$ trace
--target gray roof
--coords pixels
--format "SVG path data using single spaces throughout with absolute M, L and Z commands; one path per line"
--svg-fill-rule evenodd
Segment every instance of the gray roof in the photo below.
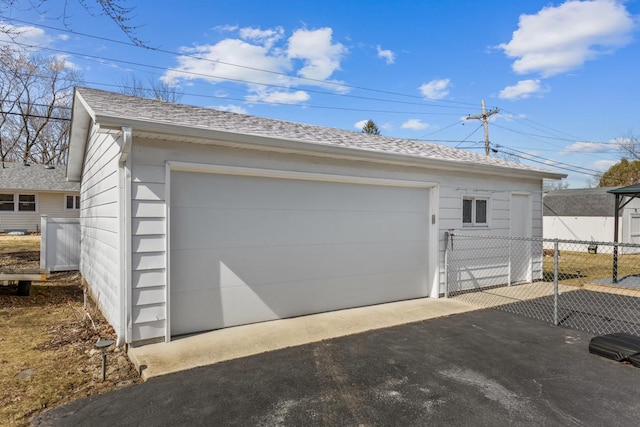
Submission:
M 573 189 L 553 191 L 544 195 L 543 200 L 543 216 L 550 216 L 613 217 L 614 213 L 615 195 L 607 193 L 610 187 L 598 187 L 600 188 L 577 189 Z
M 86 88 L 77 88 L 76 92 L 86 104 L 93 119 L 99 122 L 101 118 L 118 119 L 118 125 L 123 126 L 135 122 L 155 123 L 206 130 L 218 131 L 298 142 L 302 144 L 317 145 L 346 148 L 353 150 L 373 152 L 452 162 L 462 165 L 476 165 L 502 169 L 515 172 L 527 172 L 540 175 L 545 178 L 558 179 L 567 175 L 554 173 L 546 170 L 507 161 L 437 144 L 421 141 L 396 138 L 271 119 L 172 103 Z M 74 136 L 72 128 L 72 150 L 74 138 L 83 138 L 82 129 Z M 74 121 L 76 113 L 74 108 Z
M 0 191 L 15 191 L 24 190 L 44 192 L 48 191 L 55 192 L 80 192 L 80 184 L 76 182 L 70 182 L 65 179 L 65 166 L 54 166 L 53 168 L 43 165 L 33 164 L 26 166 L 21 163 L 5 162 L 0 164 Z
M 611 189 L 608 190 L 608 193 L 620 195 L 622 195 L 640 197 L 640 182 L 635 184 L 623 187 L 619 187 Z

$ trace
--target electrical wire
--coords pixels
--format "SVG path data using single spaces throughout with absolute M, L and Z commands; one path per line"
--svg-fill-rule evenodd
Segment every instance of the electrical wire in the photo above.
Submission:
M 467 141 L 467 140 L 481 128 L 484 126 L 482 125 L 481 125 L 474 130 L 466 137 L 463 140 L 459 141 L 460 144 Z M 459 143 L 456 147 L 453 148 L 458 148 Z
M 522 154 L 522 158 L 532 158 L 539 159 L 546 162 L 550 162 L 548 164 L 561 165 L 568 167 L 577 169 L 581 169 L 589 173 L 599 173 L 596 170 L 566 163 L 557 160 L 544 158 L 544 157 L 529 153 L 513 148 L 500 145 L 495 145 L 496 149 L 504 148 L 510 151 Z
M 338 82 L 298 76 L 292 76 L 286 73 L 222 61 L 195 55 L 192 55 L 164 49 L 137 45 L 133 43 L 75 31 L 12 18 L 0 15 L 0 19 L 45 28 L 52 30 L 81 36 L 142 49 L 183 57 L 187 57 L 198 60 L 245 69 L 287 77 L 293 79 L 348 89 L 354 89 L 383 94 L 457 105 L 467 107 L 476 105 L 470 103 L 455 101 L 432 98 L 404 93 L 390 91 L 347 84 Z M 356 98 L 388 102 L 409 103 L 407 102 L 365 97 L 351 96 Z M 188 74 L 199 75 L 199 73 L 190 72 L 176 69 L 166 68 L 166 70 Z M 272 86 L 263 83 L 238 80 L 232 79 L 228 80 L 254 84 Z M 307 91 L 321 93 L 331 95 L 348 96 L 344 94 L 307 90 Z M 66 53 L 80 56 L 85 55 L 71 52 L 64 52 Z M 463 107 L 439 106 L 442 108 L 461 108 Z M 44 47 L 30 46 L 32 48 L 50 49 Z M 428 106 L 428 104 L 420 103 L 416 103 L 416 105 Z M 210 76 L 213 78 L 227 79 L 214 76 Z M 103 58 L 107 60 L 118 61 L 118 60 Z M 284 86 L 274 86 L 277 87 L 288 88 Z M 135 64 L 137 65 L 148 66 L 144 64 Z

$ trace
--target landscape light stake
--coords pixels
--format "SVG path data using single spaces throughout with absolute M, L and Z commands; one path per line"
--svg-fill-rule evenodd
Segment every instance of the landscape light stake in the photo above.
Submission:
M 100 349 L 102 352 L 102 381 L 106 381 L 106 358 L 107 360 L 106 348 L 107 348 L 113 344 L 115 342 L 112 340 L 104 340 L 98 339 L 97 343 L 96 344 L 96 348 Z

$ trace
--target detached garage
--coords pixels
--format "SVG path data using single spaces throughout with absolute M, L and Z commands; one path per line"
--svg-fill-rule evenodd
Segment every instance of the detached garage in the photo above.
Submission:
M 80 272 L 103 312 L 118 333 L 120 343 L 145 344 L 197 332 L 321 312 L 415 298 L 438 297 L 443 289 L 442 259 L 444 231 L 453 228 L 473 232 L 508 235 L 514 232 L 542 236 L 542 179 L 560 179 L 562 175 L 433 144 L 291 123 L 80 88 L 75 93 L 67 178 L 81 182 L 82 254 Z

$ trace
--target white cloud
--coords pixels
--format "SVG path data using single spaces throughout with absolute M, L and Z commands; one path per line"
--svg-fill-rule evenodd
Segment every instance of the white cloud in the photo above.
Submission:
M 218 110 L 231 112 L 241 114 L 247 114 L 247 110 L 240 106 L 230 104 L 226 105 L 221 105 L 213 107 L 213 108 Z
M 217 25 L 219 26 L 215 26 L 214 29 L 219 32 L 234 32 L 238 30 L 240 28 L 236 25 Z
M 427 98 L 432 99 L 442 99 L 446 97 L 449 93 L 450 79 L 441 79 L 433 80 L 420 86 L 419 89 L 422 95 Z
M 67 54 L 57 54 L 52 56 L 57 59 L 59 61 L 63 61 L 64 63 L 64 67 L 71 70 L 81 70 L 81 67 L 79 66 L 75 63 L 70 60 L 71 56 Z
M 612 160 L 600 160 L 593 163 L 592 166 L 593 169 L 604 172 L 605 171 L 606 171 L 612 166 L 617 163 L 618 163 L 618 161 Z
M 284 29 L 281 27 L 277 27 L 274 29 L 262 30 L 258 28 L 241 28 L 239 31 L 239 36 L 243 39 L 251 41 L 270 48 L 278 41 L 284 37 Z
M 575 153 L 597 153 L 608 152 L 617 147 L 610 144 L 598 142 L 576 142 L 564 148 L 559 154 L 565 155 Z
M 70 36 L 66 34 L 61 34 L 57 36 L 58 39 L 62 41 L 66 41 L 70 39 Z
M 528 80 L 523 80 L 512 86 L 508 86 L 503 89 L 499 94 L 499 98 L 512 100 L 529 98 L 531 95 L 544 92 L 545 91 L 541 86 L 540 80 L 536 79 L 530 79 Z
M 205 45 L 192 48 L 182 48 L 181 51 L 186 54 L 177 58 L 178 66 L 166 73 L 162 78 L 165 83 L 174 84 L 181 80 L 204 80 L 212 83 L 216 83 L 226 80 L 244 81 L 257 83 L 289 85 L 290 78 L 272 73 L 284 73 L 290 71 L 291 65 L 287 58 L 280 54 L 271 52 L 267 47 L 248 43 L 238 39 L 225 39 L 214 45 Z M 235 66 L 230 64 L 244 65 L 248 68 Z M 265 70 L 273 72 L 263 72 L 258 70 Z
M 256 102 L 258 101 L 270 103 L 291 104 L 295 104 L 307 101 L 311 98 L 306 91 L 299 90 L 294 92 L 270 91 L 262 91 L 256 94 L 247 96 L 246 99 L 250 102 Z
M 423 122 L 419 119 L 409 119 L 401 125 L 401 128 L 406 129 L 419 130 L 423 130 L 429 128 L 429 124 Z
M 237 37 L 226 38 L 214 44 L 180 48 L 183 54 L 177 57 L 177 66 L 165 73 L 162 78 L 163 82 L 172 85 L 185 84 L 196 81 L 203 81 L 213 84 L 229 81 L 246 86 L 248 93 L 247 100 L 286 103 L 297 103 L 306 101 L 311 98 L 307 92 L 292 90 L 302 84 L 326 87 L 337 92 L 345 92 L 346 88 L 336 85 L 337 81 L 331 79 L 334 72 L 340 69 L 340 63 L 348 51 L 342 44 L 332 42 L 332 28 L 323 28 L 316 30 L 298 29 L 286 41 L 284 28 L 280 27 L 265 29 L 248 27 L 247 28 L 227 27 L 215 27 L 221 31 L 237 32 Z M 276 85 L 279 89 L 269 89 L 267 85 Z M 302 80 L 296 76 L 298 76 L 314 80 Z
M 51 39 L 42 28 L 31 26 L 17 26 L 0 21 L 0 26 L 2 27 L 2 31 L 0 31 L 0 42 L 9 42 L 22 49 L 36 49 L 41 46 L 47 46 L 51 41 Z M 34 46 L 34 48 L 30 48 L 30 46 Z
M 335 71 L 340 69 L 340 63 L 347 50 L 341 43 L 332 43 L 332 28 L 322 28 L 317 30 L 300 29 L 295 31 L 289 39 L 287 53 L 289 58 L 303 60 L 304 65 L 297 74 L 305 78 L 324 80 L 329 78 Z
M 395 53 L 390 50 L 386 49 L 382 49 L 380 45 L 376 46 L 378 57 L 384 59 L 388 65 L 393 64 L 395 61 Z
M 609 53 L 617 48 L 630 42 L 632 31 L 635 25 L 633 18 L 625 8 L 623 2 L 612 0 L 570 1 L 557 6 L 547 6 L 534 15 L 520 15 L 518 29 L 514 32 L 511 40 L 498 46 L 509 58 L 515 58 L 512 68 L 517 74 L 538 73 L 545 77 L 565 72 L 582 66 L 585 62 L 605 53 Z
M 362 130 L 365 125 L 368 121 L 370 119 L 367 119 L 359 121 L 354 124 L 354 127 L 359 130 Z

